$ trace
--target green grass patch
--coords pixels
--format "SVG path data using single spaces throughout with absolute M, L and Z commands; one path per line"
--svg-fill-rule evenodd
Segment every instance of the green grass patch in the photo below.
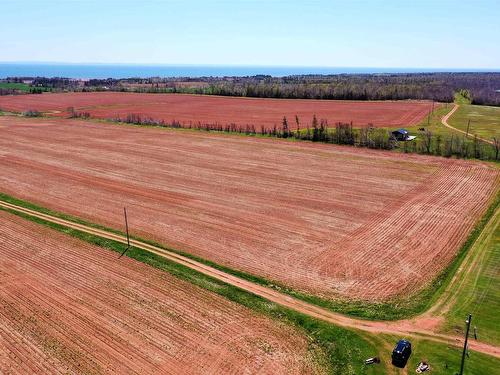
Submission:
M 469 90 L 463 89 L 460 90 L 454 93 L 454 103 L 459 104 L 471 104 L 472 102 L 472 96 Z
M 467 127 L 469 127 L 469 133 L 473 135 L 490 140 L 494 137 L 500 140 L 500 107 L 496 107 L 473 105 L 460 105 L 457 111 L 452 115 L 448 121 L 450 125 L 460 130 L 467 131 Z
M 500 308 L 500 217 L 496 217 L 487 227 L 480 238 L 471 249 L 473 256 L 470 260 L 471 267 L 470 272 L 464 274 L 458 281 L 460 287 L 454 296 L 453 305 L 445 316 L 446 322 L 443 330 L 453 332 L 460 335 L 464 334 L 464 320 L 468 314 L 472 313 L 472 325 L 478 327 L 478 339 L 496 345 L 500 345 L 500 317 L 498 313 Z
M 435 136 L 439 135 L 442 137 L 450 136 L 452 134 L 457 135 L 457 133 L 441 124 L 441 118 L 450 112 L 454 105 L 449 103 L 444 103 L 439 107 L 434 110 L 431 114 L 427 116 L 423 119 L 416 125 L 405 128 L 410 131 L 411 134 L 419 136 L 421 132 L 419 131 L 420 127 L 430 131 Z
M 0 89 L 5 89 L 16 90 L 25 92 L 29 92 L 31 88 L 28 84 L 22 83 L 16 83 L 0 82 Z
M 407 365 L 408 373 L 415 373 L 416 366 L 422 361 L 427 362 L 431 367 L 429 374 L 436 375 L 454 375 L 459 373 L 461 361 L 462 352 L 461 348 L 423 339 L 410 339 L 412 346 L 412 354 Z M 481 353 L 470 351 L 468 357 L 466 357 L 464 371 L 464 375 L 487 375 L 500 374 L 500 359 Z M 385 340 L 389 347 L 393 347 L 400 338 L 394 336 L 384 335 L 380 338 Z M 398 370 L 394 368 L 396 374 L 403 374 L 403 370 Z M 385 355 L 385 359 L 390 361 L 390 352 Z
M 126 256 L 168 273 L 180 279 L 191 283 L 206 290 L 213 292 L 252 310 L 293 326 L 301 331 L 307 338 L 309 342 L 309 350 L 319 365 L 327 369 L 328 373 L 341 374 L 384 374 L 381 368 L 366 367 L 363 362 L 364 359 L 377 353 L 378 349 L 355 332 L 338 327 L 286 308 L 206 275 L 147 251 L 133 247 L 126 252 Z M 117 255 L 125 250 L 125 244 L 69 228 L 37 218 L 12 210 L 1 208 L 3 210 L 92 244 L 114 251 Z
M 431 115 L 424 118 L 419 124 L 406 128 L 411 134 L 417 136 L 416 140 L 405 145 L 403 143 L 397 150 L 405 152 L 404 145 L 408 149 L 408 152 L 412 152 L 412 143 L 416 142 L 418 148 L 424 144 L 425 132 L 428 131 L 432 134 L 432 142 L 434 154 L 437 154 L 437 141 L 440 140 L 440 145 L 441 153 L 444 157 L 445 145 L 447 139 L 454 138 L 454 143 L 463 142 L 465 148 L 469 149 L 468 158 L 474 158 L 474 139 L 466 136 L 462 133 L 444 126 L 441 122 L 442 117 L 449 113 L 452 108 L 453 104 L 446 103 L 435 109 Z M 447 120 L 449 124 L 461 130 L 466 131 L 468 119 L 466 119 L 467 115 L 462 113 L 472 113 L 472 108 L 484 115 L 484 121 L 476 123 L 477 128 L 474 128 L 474 119 L 471 123 L 470 130 L 470 134 L 476 134 L 481 138 L 490 139 L 496 134 L 500 135 L 500 108 L 469 105 L 460 105 L 459 109 Z M 494 146 L 478 140 L 478 146 L 481 150 L 480 159 L 494 161 L 495 157 L 495 150 Z M 426 129 L 424 131 L 419 129 Z
M 478 237 L 500 203 L 500 195 L 497 195 L 485 214 L 475 227 L 459 250 L 455 258 L 437 277 L 415 294 L 376 303 L 359 300 L 337 299 L 328 299 L 301 292 L 285 286 L 277 282 L 236 270 L 184 252 L 164 246 L 156 242 L 134 236 L 132 238 L 184 256 L 225 272 L 284 293 L 304 301 L 323 307 L 332 311 L 368 320 L 397 320 L 411 317 L 423 312 L 429 308 L 441 294 L 449 283 L 471 246 Z M 0 199 L 4 201 L 70 221 L 117 234 L 124 235 L 121 231 L 85 221 L 63 213 L 53 211 L 19 199 L 0 193 Z

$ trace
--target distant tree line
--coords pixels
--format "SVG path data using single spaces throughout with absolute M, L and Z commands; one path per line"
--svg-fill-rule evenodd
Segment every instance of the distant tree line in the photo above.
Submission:
M 318 99 L 353 100 L 390 100 L 423 99 L 445 102 L 452 102 L 456 91 L 466 88 L 471 94 L 473 104 L 500 105 L 500 93 L 496 91 L 500 86 L 500 73 L 434 73 L 432 74 L 355 75 L 313 76 L 297 76 L 278 78 L 269 78 L 258 80 L 236 80 L 211 83 L 209 87 L 190 90 L 198 93 L 220 95 L 256 97 Z M 186 89 L 181 87 L 181 91 Z
M 5 95 L 14 95 L 22 93 L 18 90 L 10 88 L 0 88 L 0 96 Z
M 262 126 L 258 128 L 251 124 L 243 125 L 232 123 L 227 124 L 194 122 L 184 123 L 174 120 L 167 122 L 135 114 L 129 114 L 123 118 L 113 118 L 108 120 L 130 124 L 156 126 L 170 128 L 182 128 L 203 131 L 234 133 L 257 136 L 262 136 L 278 138 L 288 138 L 303 141 L 308 141 L 384 150 L 397 150 L 401 152 L 470 159 L 493 160 L 498 161 L 500 149 L 500 140 L 493 138 L 493 145 L 481 141 L 476 137 L 471 140 L 461 135 L 452 134 L 448 136 L 436 135 L 429 131 L 424 129 L 417 134 L 417 139 L 412 141 L 397 141 L 388 130 L 371 126 L 360 128 L 353 128 L 352 123 L 336 123 L 334 127 L 329 126 L 327 120 L 318 120 L 316 116 L 313 116 L 311 123 L 301 128 L 301 120 L 295 115 L 296 130 L 290 130 L 288 119 L 284 116 L 281 126 L 266 127 Z
M 282 77 L 274 77 L 263 75 L 243 77 L 196 77 L 160 78 L 94 79 L 83 81 L 68 78 L 20 77 L 9 78 L 11 82 L 32 79 L 34 86 L 50 88 L 54 90 L 85 91 L 127 91 L 157 93 L 188 93 L 214 95 L 272 98 L 358 100 L 392 100 L 421 99 L 448 102 L 454 101 L 454 93 L 462 89 L 468 90 L 472 104 L 500 106 L 500 73 L 492 72 L 490 73 L 446 73 L 368 74 L 308 75 L 297 75 Z
M 84 85 L 88 89 L 106 86 L 111 90 L 159 93 L 188 93 L 212 95 L 270 98 L 352 100 L 399 100 L 414 99 L 453 102 L 455 92 L 465 89 L 471 94 L 472 104 L 491 105 L 500 105 L 500 73 L 413 73 L 411 74 L 351 74 L 329 75 L 310 75 L 279 77 L 264 76 L 236 77 L 166 78 L 135 79 L 119 80 L 90 80 Z M 126 86 L 135 83 L 143 86 L 130 88 Z
M 6 88 L 0 87 L 0 96 L 5 95 L 18 95 L 30 93 L 31 94 L 40 94 L 47 90 L 43 88 L 35 87 L 30 87 L 28 91 L 18 89 L 14 88 Z

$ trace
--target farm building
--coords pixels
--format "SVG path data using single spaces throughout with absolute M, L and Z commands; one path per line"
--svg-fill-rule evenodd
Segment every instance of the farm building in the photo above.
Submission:
M 399 141 L 410 141 L 415 139 L 417 137 L 409 135 L 409 132 L 405 129 L 402 128 L 391 132 L 392 137 L 396 140 Z

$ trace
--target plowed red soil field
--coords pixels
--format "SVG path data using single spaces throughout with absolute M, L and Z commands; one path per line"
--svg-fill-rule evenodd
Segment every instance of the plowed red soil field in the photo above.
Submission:
M 379 300 L 414 291 L 438 274 L 454 257 L 458 249 L 488 205 L 499 184 L 497 168 L 482 163 L 310 143 L 128 126 L 60 119 L 30 119 L 0 116 L 0 191 L 64 212 L 115 228 L 123 229 L 123 205 L 128 207 L 130 227 L 135 234 L 228 266 L 270 279 L 304 291 L 328 297 L 343 296 Z
M 291 374 L 316 373 L 319 369 L 315 366 L 305 338 L 290 327 L 281 324 L 189 283 L 125 257 L 118 260 L 116 253 L 84 243 L 7 213 L 0 211 L 0 374 L 64 374 L 71 373 L 94 374 L 100 373 L 139 374 Z
M 67 107 L 73 107 L 78 111 L 90 113 L 92 117 L 104 119 L 115 118 L 125 118 L 129 114 L 139 114 L 143 117 L 149 117 L 167 122 L 177 120 L 186 125 L 197 122 L 226 125 L 233 123 L 240 125 L 254 125 L 259 132 L 261 125 L 269 128 L 274 126 L 281 127 L 283 116 L 287 116 L 290 128 L 295 129 L 295 114 L 299 117 L 303 128 L 310 124 L 315 113 L 318 119 L 326 119 L 331 126 L 338 122 L 353 122 L 353 126 L 365 126 L 371 122 L 374 126 L 397 127 L 415 125 L 431 111 L 431 103 L 424 101 L 390 101 L 370 102 L 315 100 L 292 100 L 187 95 L 120 93 L 112 92 L 100 92 L 96 93 L 66 93 L 35 95 L 0 96 L 0 109 L 20 112 L 30 109 L 46 112 L 59 116 L 68 116 Z

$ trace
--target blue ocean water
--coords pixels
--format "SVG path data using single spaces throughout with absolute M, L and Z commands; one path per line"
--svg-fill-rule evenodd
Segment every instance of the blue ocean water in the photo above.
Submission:
M 459 72 L 486 71 L 486 70 L 457 69 L 383 68 L 321 67 L 257 66 L 176 65 L 143 65 L 121 64 L 73 64 L 51 63 L 0 63 L 0 78 L 13 77 L 32 77 L 36 76 L 51 77 L 79 78 L 83 79 L 98 78 L 162 77 L 210 77 L 235 76 L 268 75 L 279 77 L 290 75 L 307 74 L 391 73 L 447 72 Z M 499 71 L 500 70 L 500 69 L 487 71 Z

